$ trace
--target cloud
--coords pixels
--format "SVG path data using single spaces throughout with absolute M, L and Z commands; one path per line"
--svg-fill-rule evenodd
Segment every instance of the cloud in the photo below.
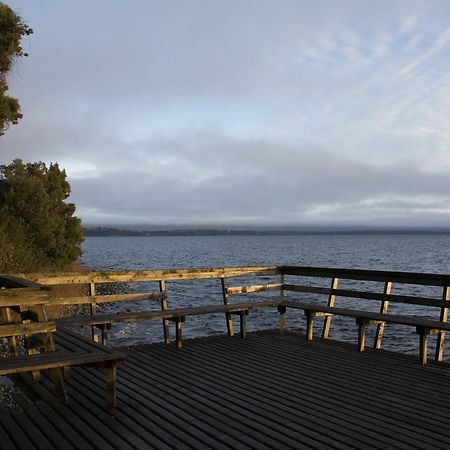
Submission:
M 135 0 L 131 3 L 101 0 L 94 3 L 82 0 L 74 4 L 45 0 L 40 2 L 10 1 L 36 31 L 24 45 L 31 56 L 17 65 L 11 78 L 12 93 L 20 98 L 25 118 L 0 140 L 0 162 L 7 163 L 13 159 L 57 161 L 67 170 L 80 217 L 87 223 L 300 225 L 314 223 L 441 225 L 449 221 L 447 172 L 449 168 L 450 68 L 449 13 L 446 1 L 392 1 L 389 10 L 372 1 L 313 2 L 233 1 L 228 2 Z

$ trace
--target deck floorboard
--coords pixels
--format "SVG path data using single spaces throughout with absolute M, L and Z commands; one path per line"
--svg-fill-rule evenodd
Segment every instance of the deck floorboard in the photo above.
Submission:
M 16 377 L 23 394 L 16 394 L 18 406 L 15 410 L 0 410 L 0 449 L 68 449 L 72 448 L 121 449 L 284 449 L 292 448 L 343 449 L 400 448 L 409 449 L 450 448 L 450 366 L 444 364 L 422 367 L 411 356 L 371 350 L 359 354 L 353 345 L 318 339 L 307 343 L 303 334 L 290 332 L 281 338 L 275 331 L 248 333 L 247 339 L 218 336 L 184 341 L 184 349 L 178 350 L 172 345 L 152 344 L 121 349 L 129 356 L 117 372 L 118 407 L 113 411 L 106 408 L 104 375 L 99 370 L 76 367 L 67 382 L 70 400 L 66 406 L 58 405 L 50 378 L 44 374 L 40 382 L 34 382 L 27 374 Z M 68 337 L 62 344 L 69 346 L 76 344 Z

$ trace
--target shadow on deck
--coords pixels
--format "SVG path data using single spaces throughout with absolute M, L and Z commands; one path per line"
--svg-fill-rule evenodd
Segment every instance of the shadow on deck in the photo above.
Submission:
M 32 400 L 18 394 L 19 410 L 0 413 L 0 448 L 84 448 L 189 448 L 200 449 L 251 448 L 255 449 L 274 448 L 450 448 L 450 368 L 446 366 L 421 367 L 415 358 L 387 352 L 368 351 L 362 354 L 355 351 L 355 346 L 329 341 L 306 342 L 303 334 L 288 333 L 283 337 L 268 331 L 249 334 L 245 340 L 220 336 L 185 341 L 185 346 L 181 351 L 161 343 L 124 349 L 129 358 L 118 370 L 118 408 L 111 412 L 105 408 L 103 374 L 93 369 L 76 369 L 68 383 L 70 400 L 67 406 L 58 406 L 53 395 L 53 384 L 45 377 L 40 383 L 30 382 L 27 376 L 21 377 L 22 386 Z

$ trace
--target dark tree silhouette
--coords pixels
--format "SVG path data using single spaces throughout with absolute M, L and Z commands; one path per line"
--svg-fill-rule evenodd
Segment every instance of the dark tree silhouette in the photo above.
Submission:
M 19 57 L 28 55 L 23 50 L 21 46 L 21 40 L 23 36 L 30 35 L 33 31 L 21 20 L 23 19 L 4 3 L 0 2 L 0 136 L 3 135 L 10 124 L 17 124 L 22 117 L 18 100 L 7 95 L 8 86 L 7 81 L 7 76 L 15 60 Z

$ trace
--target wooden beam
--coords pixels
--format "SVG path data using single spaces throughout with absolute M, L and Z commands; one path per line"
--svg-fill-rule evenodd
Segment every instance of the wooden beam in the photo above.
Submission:
M 242 339 L 246 337 L 247 321 L 248 310 L 246 311 L 241 311 L 239 312 L 240 320 L 240 338 Z
M 383 296 L 384 298 L 381 303 L 379 312 L 382 314 L 387 314 L 389 302 L 386 298 L 391 294 L 392 282 L 389 281 L 384 284 Z M 382 340 L 384 332 L 385 326 L 385 322 L 379 322 L 377 325 L 374 341 L 374 349 L 381 349 L 382 345 Z
M 380 281 L 384 282 L 389 281 L 400 283 L 441 286 L 450 286 L 450 275 L 446 274 L 419 273 L 413 272 L 384 271 L 355 269 L 335 268 L 309 267 L 305 266 L 282 266 L 278 269 L 286 275 L 291 275 L 313 277 L 338 278 L 345 279 L 375 281 Z
M 334 295 L 342 297 L 381 301 L 386 300 L 391 302 L 400 303 L 422 305 L 436 307 L 445 307 L 445 302 L 441 299 L 436 299 L 424 297 L 420 297 L 391 294 L 387 295 L 381 293 L 377 293 L 366 291 L 362 291 L 338 289 L 334 289 L 320 287 L 288 284 L 284 284 L 284 290 L 306 293 L 311 293 L 327 295 Z
M 91 282 L 89 285 L 89 293 L 91 298 L 90 307 L 90 312 L 91 316 L 97 315 L 96 314 L 96 309 L 97 311 L 95 299 L 96 298 L 92 299 L 92 297 L 96 297 L 96 292 L 95 283 Z M 91 327 L 91 333 L 93 342 L 99 343 L 99 334 L 97 331 L 96 327 Z
M 442 294 L 442 299 L 445 305 L 441 308 L 440 315 L 440 321 L 444 322 L 448 322 L 448 308 L 450 305 L 450 286 L 444 286 Z M 441 331 L 438 335 L 436 347 L 435 360 L 439 362 L 443 360 L 445 339 L 446 335 L 445 331 Z
M 428 356 L 428 341 L 429 329 L 419 326 L 415 328 L 418 335 L 419 334 L 420 345 L 419 352 L 420 353 L 419 358 L 421 364 L 425 366 L 427 364 Z
M 330 307 L 334 307 L 336 295 L 333 293 L 338 286 L 339 280 L 338 278 L 332 278 L 331 283 L 331 291 L 328 298 L 327 306 Z M 332 317 L 331 315 L 327 315 L 324 320 L 322 336 L 324 338 L 328 338 L 331 324 Z
M 48 298 L 45 304 L 52 305 L 73 305 L 90 304 L 94 301 L 96 304 L 143 300 L 148 300 L 152 299 L 156 300 L 160 300 L 163 295 L 161 292 L 153 291 L 152 292 L 117 294 L 111 294 L 87 296 L 61 297 L 52 297 Z
M 5 308 L 1 308 L 1 312 L 2 322 L 6 324 L 10 324 L 14 322 L 13 314 L 14 316 L 14 314 L 10 307 L 3 307 Z M 18 356 L 18 353 L 17 340 L 16 336 L 7 336 L 9 348 L 11 355 Z
M 100 272 L 78 273 L 67 273 L 45 274 L 41 273 L 27 274 L 19 274 L 19 276 L 47 285 L 62 284 L 100 283 L 123 282 L 129 282 L 169 280 L 198 279 L 229 277 L 267 275 L 278 275 L 280 271 L 277 266 L 249 266 L 247 267 L 200 268 L 198 268 L 131 271 Z
M 312 341 L 313 339 L 314 332 L 313 325 L 314 320 L 314 315 L 313 311 L 305 310 L 305 314 L 307 318 L 307 331 L 306 335 L 307 341 Z
M 280 283 L 282 287 L 280 290 L 280 306 L 278 307 L 279 317 L 279 328 L 280 336 L 284 336 L 285 332 L 285 318 L 286 308 L 281 305 L 284 303 L 285 297 L 284 287 L 285 277 L 283 273 L 281 273 L 280 276 Z
M 39 288 L 13 288 L 9 289 L 0 289 L 0 308 L 6 307 L 35 304 L 43 304 L 48 303 L 49 299 L 49 289 L 47 288 L 43 289 Z
M 56 331 L 56 326 L 55 322 L 37 322 L 33 323 L 20 323 L 4 325 L 0 325 L 0 337 L 17 336 L 21 336 L 38 333 L 47 333 Z
M 164 280 L 160 280 L 159 282 L 159 286 L 161 298 L 161 310 L 167 310 L 168 308 L 167 295 L 165 282 Z M 164 342 L 167 344 L 171 343 L 170 342 L 170 338 L 169 321 L 166 319 L 162 319 L 163 326 Z
M 250 293 L 267 291 L 276 290 L 281 290 L 283 285 L 282 283 L 276 283 L 274 284 L 253 285 L 249 286 L 242 286 L 230 287 L 226 288 L 226 292 L 228 295 L 245 294 Z
M 178 349 L 181 349 L 182 347 L 182 326 L 185 319 L 184 317 L 176 317 L 175 321 L 176 325 L 176 345 Z
M 229 303 L 229 297 L 227 285 L 227 281 L 225 277 L 221 277 L 223 278 L 220 278 L 221 281 L 221 285 L 223 301 L 224 305 L 228 305 Z M 226 323 L 228 336 L 232 336 L 234 335 L 233 324 L 232 316 L 228 311 L 225 315 L 226 319 Z
M 366 320 L 357 318 L 356 320 L 358 327 L 358 351 L 362 353 L 365 349 L 365 336 Z

